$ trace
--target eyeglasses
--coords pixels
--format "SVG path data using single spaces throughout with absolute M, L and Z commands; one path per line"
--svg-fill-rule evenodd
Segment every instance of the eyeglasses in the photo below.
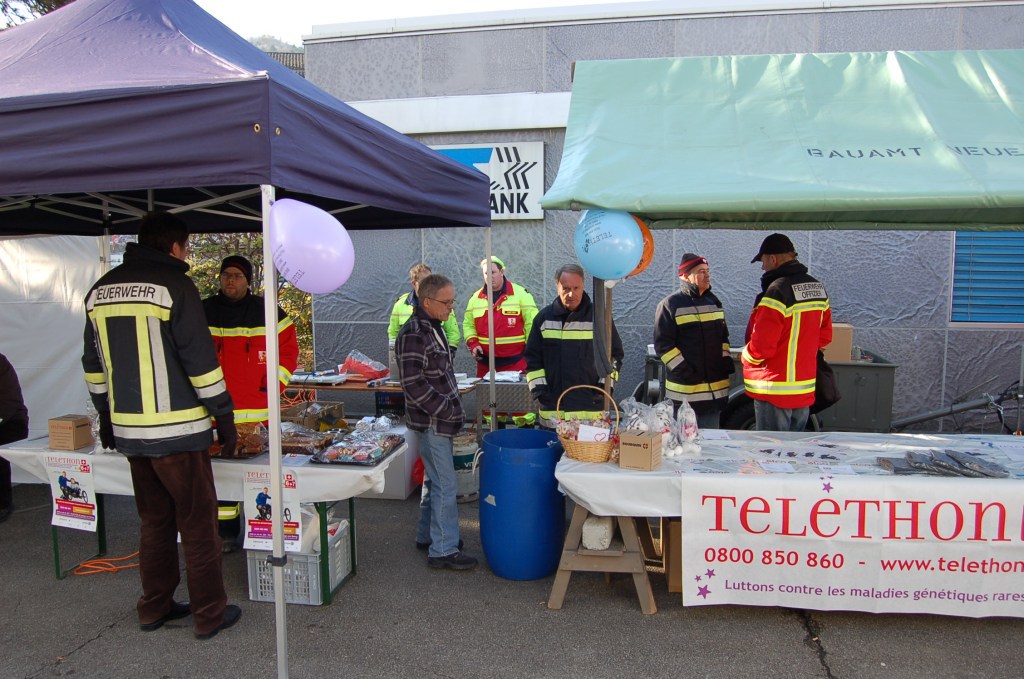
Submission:
M 445 306 L 450 309 L 454 308 L 456 301 L 455 297 L 449 300 L 442 300 L 434 298 L 429 298 L 425 298 L 430 300 L 435 301 Z
M 245 275 L 241 273 L 236 273 L 224 272 L 219 275 L 222 280 L 236 280 L 245 279 Z

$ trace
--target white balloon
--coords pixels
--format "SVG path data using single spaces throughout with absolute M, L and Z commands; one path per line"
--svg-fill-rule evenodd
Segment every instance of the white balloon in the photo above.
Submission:
M 318 294 L 332 292 L 345 283 L 351 275 L 354 265 L 354 248 L 350 237 L 343 225 L 333 216 L 320 208 L 292 199 L 280 199 L 271 206 L 269 234 L 274 264 L 286 280 L 302 291 Z

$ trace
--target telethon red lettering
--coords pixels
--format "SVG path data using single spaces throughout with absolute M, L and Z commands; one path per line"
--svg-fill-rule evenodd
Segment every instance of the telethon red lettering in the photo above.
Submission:
M 771 527 L 767 522 L 761 530 L 756 530 L 752 528 L 748 519 L 748 514 L 771 514 L 771 509 L 768 501 L 760 497 L 751 497 L 742 503 L 740 510 L 740 522 L 744 530 L 753 534 L 760 534 L 765 532 Z M 757 506 L 753 506 L 756 502 Z
M 722 515 L 723 501 L 729 501 L 734 508 L 736 505 L 736 498 L 733 496 L 712 496 L 704 495 L 701 500 L 702 506 L 706 505 L 708 500 L 714 500 L 715 512 L 715 526 L 710 530 L 713 532 L 729 532 L 723 527 L 722 522 L 723 517 Z
M 933 535 L 938 539 L 944 541 L 949 541 L 954 539 L 959 535 L 963 528 L 964 522 L 964 517 L 962 509 L 959 505 L 949 501 L 944 501 L 935 505 L 930 514 L 930 528 Z M 944 505 L 953 508 L 954 522 L 954 529 L 951 535 L 945 537 L 939 533 L 940 523 L 940 514 Z
M 886 500 L 885 503 L 888 507 L 888 534 L 882 539 L 896 539 L 921 540 L 925 539 L 920 535 L 919 529 L 920 507 L 925 503 L 921 501 Z M 909 523 L 910 531 L 910 535 L 905 538 L 901 538 L 897 533 L 897 522 L 904 521 Z M 910 517 L 897 517 L 897 507 L 902 504 L 910 505 Z
M 830 538 L 836 535 L 840 529 L 838 525 L 830 533 L 826 533 L 821 530 L 819 523 L 819 515 L 832 516 L 837 516 L 841 513 L 838 503 L 830 499 L 821 499 L 812 506 L 810 517 L 810 526 L 815 535 L 825 538 Z
M 880 505 L 879 501 L 873 500 L 847 500 L 844 505 L 844 509 L 848 508 L 853 504 L 857 509 L 857 530 L 855 534 L 850 537 L 854 538 L 871 539 L 871 536 L 866 533 L 866 511 L 868 506 L 873 506 L 877 511 Z

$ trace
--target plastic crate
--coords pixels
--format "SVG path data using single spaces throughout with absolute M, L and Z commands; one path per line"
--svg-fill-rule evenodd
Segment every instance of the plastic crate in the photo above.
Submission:
M 288 560 L 283 568 L 285 601 L 292 604 L 321 605 L 324 601 L 320 572 L 320 560 L 324 554 L 287 553 Z M 250 549 L 247 553 L 248 569 L 249 595 L 251 601 L 273 602 L 275 598 L 273 568 L 267 561 L 270 552 Z M 351 573 L 351 558 L 349 532 L 350 528 L 348 520 L 342 520 L 338 530 L 329 542 L 330 593 Z
M 376 413 L 376 417 L 380 417 L 386 415 L 390 417 L 400 418 L 405 415 L 405 398 L 403 393 L 389 392 L 376 392 L 375 397 Z

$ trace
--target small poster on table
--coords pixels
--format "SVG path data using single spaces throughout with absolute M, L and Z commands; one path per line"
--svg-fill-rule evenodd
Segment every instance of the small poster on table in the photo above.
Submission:
M 54 502 L 51 525 L 93 532 L 97 531 L 97 509 L 95 503 L 95 489 L 92 468 L 88 456 L 55 454 L 46 454 L 45 461 Z
M 282 471 L 283 498 L 274 498 L 270 471 L 246 471 L 244 490 L 244 503 L 246 520 L 244 544 L 245 549 L 265 550 L 269 551 L 273 549 L 273 537 L 272 520 L 273 512 L 282 511 L 283 533 L 285 552 L 298 552 L 301 544 L 301 528 L 300 497 L 297 487 L 297 475 L 292 471 Z

